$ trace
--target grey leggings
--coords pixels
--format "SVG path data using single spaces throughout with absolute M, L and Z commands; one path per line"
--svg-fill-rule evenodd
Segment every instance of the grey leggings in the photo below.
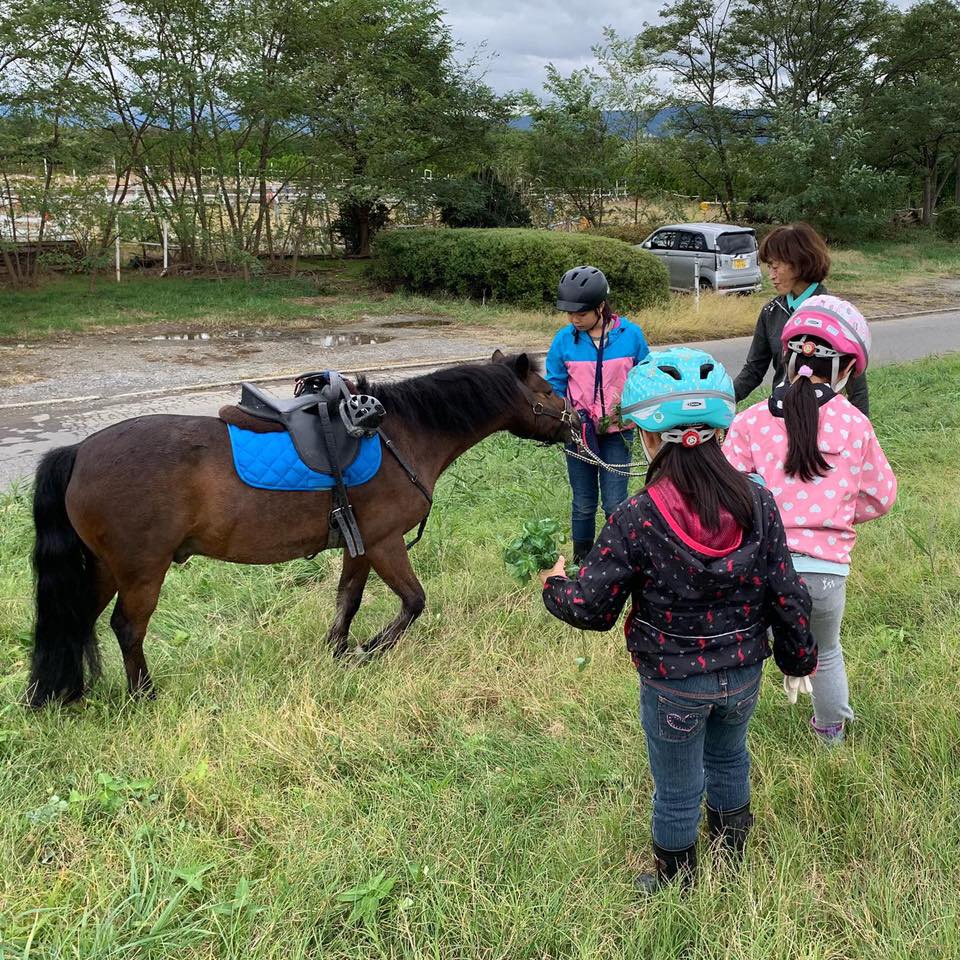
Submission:
M 801 573 L 813 601 L 811 631 L 818 644 L 819 657 L 817 670 L 812 679 L 814 716 L 817 726 L 824 727 L 855 719 L 849 703 L 848 685 L 840 637 L 840 631 L 845 606 L 846 576 L 831 574 Z

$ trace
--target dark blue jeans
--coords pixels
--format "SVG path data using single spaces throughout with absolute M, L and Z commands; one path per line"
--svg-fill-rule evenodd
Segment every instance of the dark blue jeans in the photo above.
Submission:
M 655 788 L 653 803 L 653 839 L 660 848 L 674 851 L 688 848 L 696 842 L 704 792 L 709 806 L 723 813 L 741 808 L 750 801 L 750 760 L 746 744 L 748 724 L 759 697 L 762 663 L 674 680 L 642 680 L 640 711 Z
M 596 513 L 601 499 L 606 518 L 627 496 L 629 479 L 567 456 L 568 472 L 573 495 L 572 500 L 572 536 L 575 541 L 593 541 L 596 529 Z M 612 465 L 623 466 L 630 463 L 634 434 L 633 430 L 620 433 L 604 434 L 598 438 L 600 459 Z

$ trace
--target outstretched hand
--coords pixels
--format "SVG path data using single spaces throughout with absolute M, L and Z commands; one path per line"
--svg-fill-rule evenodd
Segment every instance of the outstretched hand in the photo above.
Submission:
M 545 586 L 548 579 L 554 576 L 566 576 L 565 568 L 566 564 L 564 556 L 560 555 L 553 567 L 549 570 L 541 570 L 538 575 L 543 586 Z

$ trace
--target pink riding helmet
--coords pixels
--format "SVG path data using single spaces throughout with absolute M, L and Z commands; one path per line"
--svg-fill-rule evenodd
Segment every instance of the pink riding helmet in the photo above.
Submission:
M 851 356 L 855 358 L 854 375 L 859 376 L 867 369 L 872 340 L 868 322 L 854 305 L 837 297 L 826 295 L 817 295 L 807 299 L 786 322 L 781 337 L 781 342 L 785 349 L 791 352 L 790 363 L 791 375 L 797 358 L 818 356 L 834 358 L 834 380 L 837 379 L 840 356 Z M 827 344 L 826 348 L 812 342 L 807 337 L 813 337 Z

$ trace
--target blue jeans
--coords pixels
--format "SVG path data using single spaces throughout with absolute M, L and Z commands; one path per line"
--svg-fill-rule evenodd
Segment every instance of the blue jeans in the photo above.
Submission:
M 704 792 L 709 806 L 720 812 L 730 812 L 745 806 L 750 800 L 749 770 L 750 760 L 746 745 L 747 729 L 759 696 L 762 668 L 763 663 L 672 680 L 642 679 L 641 716 L 655 788 L 653 803 L 653 841 L 664 850 L 684 850 L 696 842 Z
M 572 500 L 572 536 L 575 541 L 593 541 L 596 529 L 596 515 L 600 498 L 606 518 L 627 496 L 629 478 L 567 456 L 568 472 L 573 495 Z M 599 455 L 604 462 L 618 466 L 630 464 L 634 431 L 630 430 L 620 433 L 605 434 L 598 437 Z

